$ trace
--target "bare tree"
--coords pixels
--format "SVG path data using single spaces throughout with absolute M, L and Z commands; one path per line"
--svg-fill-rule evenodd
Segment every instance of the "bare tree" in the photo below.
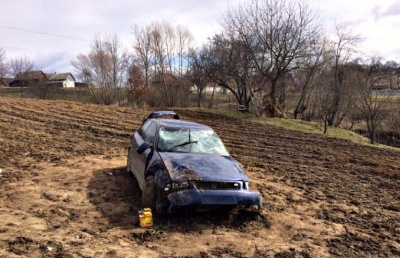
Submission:
M 399 81 L 400 77 L 398 76 L 396 76 L 396 72 L 398 65 L 395 61 L 388 61 L 383 65 L 382 66 L 382 71 L 381 76 L 383 80 L 383 82 L 385 82 L 388 87 L 388 88 L 392 89 L 399 88 Z
M 129 69 L 127 92 L 128 102 L 132 103 L 135 105 L 141 104 L 149 90 L 147 86 L 145 86 L 144 78 L 143 73 L 141 68 L 134 64 L 133 63 Z
M 176 28 L 177 53 L 178 59 L 178 71 L 179 77 L 183 78 L 186 73 L 186 69 L 184 69 L 188 66 L 188 62 L 190 51 L 191 51 L 194 40 L 194 39 L 188 28 L 181 26 L 178 25 Z
M 154 25 L 152 33 L 152 48 L 155 57 L 154 61 L 155 75 L 155 82 L 161 91 L 165 107 L 166 106 L 174 106 L 174 91 L 171 89 L 176 82 L 177 78 L 173 72 L 174 50 L 176 45 L 175 38 L 175 33 L 171 25 L 165 22 L 161 24 L 159 23 L 152 24 Z
M 241 109 L 247 112 L 250 112 L 250 103 L 255 94 L 256 93 L 261 90 L 262 80 L 254 71 L 254 69 L 252 57 L 248 47 L 245 42 L 235 36 L 233 31 L 226 32 L 216 35 L 212 40 L 212 46 L 208 48 L 203 49 L 203 55 L 206 59 L 205 66 L 208 77 L 214 82 L 230 91 L 235 97 Z
M 2 80 L 6 75 L 8 71 L 7 64 L 6 56 L 5 52 L 3 48 L 0 48 L 0 80 Z
M 55 83 L 49 83 L 48 80 L 48 76 L 51 74 L 55 74 L 55 71 L 47 71 L 43 72 L 39 70 L 40 71 L 35 71 L 40 73 L 42 78 L 35 86 L 31 88 L 32 92 L 36 98 L 43 99 L 51 99 L 56 93 L 60 92 L 60 91 L 63 86 L 59 84 Z
M 335 27 L 335 40 L 331 44 L 330 48 L 331 54 L 331 61 L 332 75 L 333 79 L 330 85 L 330 90 L 332 94 L 332 100 L 329 106 L 326 106 L 325 115 L 326 113 L 326 120 L 329 126 L 338 126 L 346 115 L 348 110 L 345 99 L 348 94 L 350 85 L 346 85 L 346 64 L 349 62 L 350 58 L 354 58 L 354 54 L 356 53 L 355 46 L 361 39 L 358 35 L 354 35 L 348 26 L 336 24 Z
M 153 96 L 158 95 L 161 99 L 164 106 L 170 106 L 183 105 L 187 100 L 187 96 L 189 92 L 188 81 L 186 77 L 188 62 L 188 56 L 189 50 L 192 46 L 193 42 L 193 38 L 187 28 L 179 26 L 175 28 L 166 22 L 162 23 L 152 23 L 151 25 L 140 28 L 135 25 L 132 32 L 134 37 L 133 50 L 134 48 L 133 57 L 134 61 L 138 66 L 142 68 L 145 80 L 145 85 L 150 86 L 153 91 Z
M 133 55 L 134 57 L 134 62 L 143 70 L 144 78 L 144 85 L 149 87 L 149 79 L 151 75 L 150 73 L 150 69 L 154 61 L 154 58 L 152 50 L 152 29 L 150 25 L 148 25 L 142 28 L 135 24 L 132 29 L 132 33 L 134 37 L 133 49 L 134 51 Z
M 41 82 L 33 88 L 31 88 L 31 90 L 35 97 L 39 98 L 40 99 L 48 99 L 52 97 L 59 89 L 55 86 L 42 81 L 43 82 Z
M 190 53 L 189 62 L 189 66 L 190 68 L 189 73 L 189 77 L 191 81 L 194 85 L 196 89 L 197 93 L 197 104 L 198 108 L 202 108 L 202 104 L 203 92 L 209 81 L 210 81 L 204 68 L 204 56 L 203 56 L 201 51 L 199 50 L 192 49 Z
M 400 111 L 400 102 L 392 100 L 389 104 L 385 122 L 389 131 L 390 136 L 389 141 L 394 142 L 397 137 L 397 142 L 399 141 L 400 135 L 400 116 L 398 115 Z
M 336 127 L 340 125 L 345 118 L 354 110 L 355 106 L 355 100 L 354 89 L 352 89 L 356 86 L 352 84 L 353 78 L 349 76 L 350 72 L 349 69 L 351 68 L 346 65 L 343 65 L 343 70 L 347 72 L 345 83 L 343 86 L 347 86 L 340 89 L 340 94 L 336 91 L 337 89 L 331 85 L 335 85 L 335 77 L 332 75 L 336 72 L 328 65 L 325 70 L 323 70 L 319 80 L 319 84 L 318 88 L 315 92 L 315 96 L 314 100 L 318 105 L 318 111 L 324 123 L 324 133 L 327 133 L 328 127 L 331 126 L 330 122 L 332 118 L 334 112 L 336 112 L 334 126 Z M 338 103 L 338 98 L 339 96 L 340 102 Z M 337 109 L 334 107 L 338 107 Z
M 29 76 L 29 72 L 33 70 L 35 66 L 34 64 L 29 58 L 25 57 L 16 57 L 18 58 L 13 58 L 9 60 L 8 64 L 9 72 L 14 78 L 19 79 L 21 83 L 20 92 L 20 97 L 23 97 L 24 89 L 26 87 L 31 86 L 27 84 L 31 83 L 30 82 L 27 77 Z
M 22 72 L 25 72 L 33 70 L 35 66 L 34 64 L 29 58 L 25 57 L 16 57 L 18 58 L 13 58 L 9 60 L 8 65 L 10 73 L 14 77 Z
M 127 59 L 120 41 L 118 37 L 115 35 L 104 39 L 98 36 L 93 40 L 89 54 L 85 55 L 82 54 L 78 55 L 77 59 L 72 61 L 72 65 L 77 69 L 80 78 L 82 78 L 84 82 L 88 84 L 90 92 L 96 103 L 108 105 L 112 104 L 117 100 L 120 90 L 126 81 Z
M 125 84 L 127 79 L 128 59 L 124 49 L 123 50 L 122 44 L 119 39 L 116 35 L 115 35 L 108 38 L 105 43 L 105 49 L 109 56 L 111 63 L 111 75 L 112 79 L 111 83 L 116 90 L 118 95 L 123 91 L 121 90 Z M 117 96 L 119 101 L 121 101 L 121 96 Z
M 298 64 L 300 68 L 292 73 L 296 86 L 300 91 L 294 111 L 294 119 L 297 119 L 299 114 L 302 114 L 309 108 L 311 95 L 315 86 L 321 78 L 321 74 L 323 73 L 326 63 L 323 57 L 325 49 L 325 41 L 320 42 L 316 42 L 309 46 L 309 51 L 305 54 L 303 58 L 299 59 Z
M 263 76 L 269 85 L 269 90 L 264 99 L 264 105 L 268 108 L 267 113 L 272 116 L 284 116 L 284 112 L 279 100 L 280 87 L 284 87 L 285 83 L 281 81 L 294 70 L 298 69 L 296 61 L 306 53 L 310 44 L 320 37 L 321 29 L 320 22 L 314 10 L 303 2 L 298 1 L 280 0 L 253 0 L 249 4 L 240 6 L 236 8 L 232 8 L 225 17 L 222 25 L 225 30 L 234 30 L 237 36 L 244 42 L 251 52 L 251 55 L 254 66 L 258 73 Z
M 361 68 L 358 82 L 359 82 L 355 88 L 356 103 L 355 105 L 362 115 L 367 126 L 367 130 L 369 137 L 370 143 L 372 144 L 376 143 L 376 137 L 377 131 L 385 117 L 390 101 L 391 103 L 392 96 L 389 94 L 383 94 L 374 88 L 377 82 L 377 75 L 382 67 L 378 64 L 376 64 L 377 59 L 373 59 L 371 64 L 366 67 L 368 68 Z
M 191 81 L 188 75 L 189 65 L 189 57 L 191 49 L 193 49 L 194 39 L 188 28 L 179 25 L 175 27 L 176 43 L 177 41 L 176 47 L 177 63 L 175 60 L 175 67 L 177 65 L 175 70 L 175 74 L 177 74 L 176 93 L 177 91 L 177 104 L 181 106 L 188 106 L 188 98 L 190 91 Z

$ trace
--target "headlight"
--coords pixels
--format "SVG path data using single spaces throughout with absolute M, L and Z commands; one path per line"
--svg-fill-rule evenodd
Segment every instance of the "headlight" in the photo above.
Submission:
M 190 184 L 189 183 L 188 181 L 180 181 L 178 182 L 174 182 L 168 183 L 164 186 L 163 190 L 167 192 L 170 191 L 177 191 L 181 190 L 188 189 Z
M 164 191 L 168 192 L 169 191 L 171 190 L 171 184 L 167 183 L 164 187 Z
M 251 189 L 249 187 L 249 182 L 247 181 L 248 182 L 244 182 L 244 188 L 247 190 Z
M 180 182 L 180 187 L 184 189 L 187 189 L 189 186 L 189 182 L 187 181 L 184 181 Z

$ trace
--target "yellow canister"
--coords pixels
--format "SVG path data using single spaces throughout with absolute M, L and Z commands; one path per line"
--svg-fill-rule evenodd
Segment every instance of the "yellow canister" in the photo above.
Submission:
M 150 208 L 144 208 L 143 210 L 139 210 L 139 215 L 140 227 L 144 228 L 149 227 L 151 227 L 153 224 L 152 213 Z

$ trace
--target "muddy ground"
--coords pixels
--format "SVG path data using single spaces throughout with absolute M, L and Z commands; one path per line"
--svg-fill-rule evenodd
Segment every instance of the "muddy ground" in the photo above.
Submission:
M 167 218 L 155 218 L 153 229 L 138 228 L 137 212 L 140 208 L 140 190 L 134 177 L 125 171 L 126 151 L 132 133 L 149 110 L 89 105 L 67 102 L 4 98 L 0 98 L 0 225 L 0 257 L 295 257 L 400 257 L 400 151 L 357 145 L 350 142 L 253 123 L 246 119 L 237 119 L 204 111 L 180 110 L 182 118 L 208 124 L 218 132 L 232 155 L 242 163 L 252 180 L 251 187 L 262 192 L 265 207 L 261 214 L 251 210 L 222 210 L 203 213 L 184 211 Z

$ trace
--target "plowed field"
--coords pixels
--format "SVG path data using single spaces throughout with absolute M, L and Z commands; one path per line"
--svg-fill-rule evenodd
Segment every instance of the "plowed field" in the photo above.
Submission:
M 246 119 L 238 119 L 205 111 L 179 110 L 182 118 L 207 124 L 214 128 L 221 137 L 232 155 L 242 163 L 252 180 L 251 186 L 262 193 L 265 207 L 261 214 L 251 210 L 215 211 L 203 213 L 182 212 L 166 218 L 155 218 L 152 229 L 142 229 L 137 226 L 141 192 L 135 178 L 125 171 L 127 147 L 132 133 L 150 110 L 80 104 L 69 102 L 0 98 L 0 229 L 0 257 L 396 257 L 400 256 L 400 151 L 357 145 L 350 142 L 258 124 Z

